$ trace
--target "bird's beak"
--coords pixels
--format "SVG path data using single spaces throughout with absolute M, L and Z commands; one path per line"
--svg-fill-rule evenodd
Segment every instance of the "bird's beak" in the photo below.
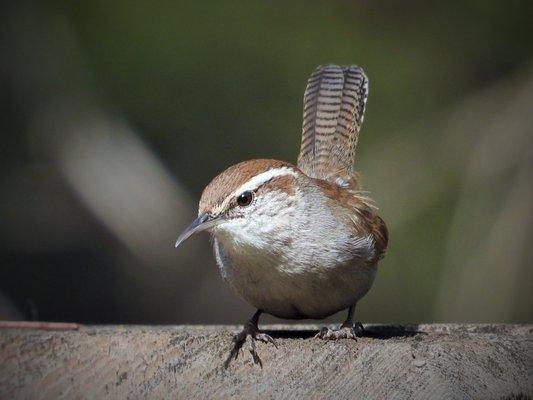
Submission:
M 198 216 L 181 234 L 178 238 L 176 242 L 175 247 L 177 247 L 188 238 L 195 233 L 208 229 L 216 225 L 218 221 L 218 218 L 214 218 L 210 217 L 207 213 L 203 213 Z

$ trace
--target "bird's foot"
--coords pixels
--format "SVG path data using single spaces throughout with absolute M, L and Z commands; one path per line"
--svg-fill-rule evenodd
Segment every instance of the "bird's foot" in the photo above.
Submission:
M 260 332 L 257 326 L 250 322 L 247 322 L 242 331 L 233 337 L 234 346 L 224 365 L 227 368 L 233 359 L 237 359 L 240 351 L 244 344 L 246 343 L 250 354 L 254 363 L 259 364 L 262 368 L 262 362 L 257 353 L 256 345 L 256 341 L 260 341 L 266 343 L 272 343 L 277 349 L 277 345 L 274 339 L 269 335 Z
M 363 335 L 364 329 L 362 324 L 359 322 L 352 325 L 347 324 L 343 324 L 339 329 L 332 329 L 327 327 L 323 327 L 315 336 L 315 338 L 320 338 L 326 340 L 351 339 L 355 340 L 359 337 Z

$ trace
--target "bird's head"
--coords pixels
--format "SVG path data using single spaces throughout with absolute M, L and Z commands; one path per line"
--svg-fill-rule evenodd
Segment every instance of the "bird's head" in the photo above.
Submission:
M 293 216 L 295 207 L 299 197 L 298 181 L 306 178 L 298 168 L 288 163 L 279 161 L 258 159 L 240 163 L 230 167 L 213 179 L 204 190 L 199 203 L 198 217 L 185 229 L 176 242 L 176 247 L 195 233 L 207 230 L 217 237 L 224 241 L 231 241 L 236 245 L 245 245 L 259 247 L 266 246 L 274 234 L 285 231 Z

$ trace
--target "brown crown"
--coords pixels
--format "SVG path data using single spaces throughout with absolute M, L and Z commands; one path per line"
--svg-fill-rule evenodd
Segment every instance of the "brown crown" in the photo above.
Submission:
M 228 168 L 213 179 L 204 190 L 201 197 L 199 205 L 199 213 L 208 213 L 221 204 L 225 199 L 242 185 L 257 175 L 271 169 L 275 169 L 285 167 L 298 171 L 300 170 L 290 163 L 271 159 L 256 159 L 239 163 Z

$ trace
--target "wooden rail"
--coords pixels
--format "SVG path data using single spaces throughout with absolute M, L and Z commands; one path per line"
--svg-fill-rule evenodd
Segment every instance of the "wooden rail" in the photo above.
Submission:
M 394 326 L 380 325 L 366 326 L 365 336 L 357 340 L 324 341 L 312 338 L 318 327 L 309 325 L 285 326 L 268 326 L 269 333 L 277 339 L 278 347 L 259 342 L 257 350 L 264 366 L 254 365 L 246 352 L 224 369 L 224 363 L 232 346 L 231 335 L 239 327 L 219 326 L 88 326 L 80 325 L 41 328 L 11 326 L 0 329 L 0 399 L 125 398 L 263 398 L 407 399 L 519 399 L 533 397 L 533 326 L 501 325 L 444 325 Z

